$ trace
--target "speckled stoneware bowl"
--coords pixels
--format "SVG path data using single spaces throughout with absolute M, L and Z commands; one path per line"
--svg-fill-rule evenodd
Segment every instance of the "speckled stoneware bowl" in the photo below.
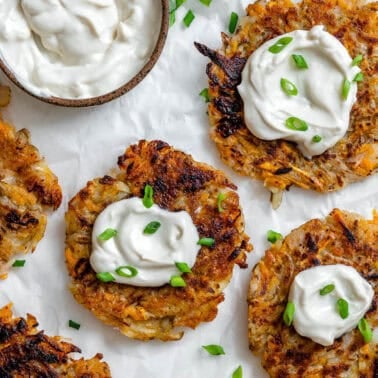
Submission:
M 0 58 L 0 68 L 13 83 L 30 95 L 42 101 L 55 105 L 67 107 L 85 107 L 104 104 L 124 94 L 134 88 L 137 84 L 141 82 L 151 70 L 157 61 L 163 49 L 166 39 L 169 27 L 169 0 L 161 0 L 162 14 L 161 26 L 158 39 L 154 49 L 148 61 L 138 73 L 129 81 L 120 87 L 108 93 L 96 97 L 75 99 L 70 99 L 55 97 L 47 97 L 39 96 L 25 88 L 18 80 L 12 71 L 8 68 Z

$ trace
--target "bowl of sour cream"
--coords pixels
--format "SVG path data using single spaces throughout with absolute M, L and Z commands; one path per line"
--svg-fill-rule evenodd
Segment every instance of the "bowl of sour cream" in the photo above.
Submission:
M 78 107 L 97 105 L 110 101 L 134 88 L 151 70 L 159 57 L 165 42 L 168 30 L 169 7 L 168 0 L 9 0 L 0 2 L 0 67 L 12 82 L 31 95 L 43 101 L 57 105 Z

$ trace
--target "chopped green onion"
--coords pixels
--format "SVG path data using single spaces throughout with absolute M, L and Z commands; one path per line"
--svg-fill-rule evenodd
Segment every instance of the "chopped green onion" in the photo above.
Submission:
M 364 76 L 362 72 L 358 72 L 360 73 L 357 73 L 353 79 L 354 82 L 362 82 L 364 78 Z
M 128 266 L 122 266 L 118 267 L 115 271 L 117 274 L 118 275 L 123 277 L 130 278 L 137 276 L 138 272 L 139 271 L 135 268 L 131 266 L 127 265 Z M 128 273 L 127 273 L 123 270 L 127 270 L 130 272 Z
M 235 32 L 237 26 L 238 20 L 239 18 L 237 13 L 233 12 L 232 12 L 230 16 L 229 25 L 228 27 L 229 31 L 231 34 Z
M 335 285 L 334 284 L 330 284 L 328 285 L 327 285 L 321 289 L 320 288 L 319 294 L 322 296 L 324 296 L 330 293 L 335 289 Z
M 292 57 L 294 61 L 297 68 L 302 69 L 307 69 L 308 67 L 308 65 L 305 59 L 302 55 L 292 54 Z
M 69 320 L 68 325 L 70 325 L 68 326 L 77 330 L 79 330 L 81 326 L 80 324 L 72 320 Z
M 152 221 L 144 228 L 143 233 L 146 234 L 153 234 L 160 228 L 161 224 L 160 222 L 156 221 Z
M 362 54 L 358 54 L 352 61 L 351 65 L 353 66 L 357 66 L 362 62 L 363 58 Z
M 169 3 L 169 26 L 172 26 L 175 22 L 176 19 L 175 14 L 176 10 L 187 0 L 170 0 Z
M 287 95 L 296 96 L 298 93 L 298 91 L 296 87 L 293 83 L 288 80 L 284 78 L 281 78 L 280 82 L 281 88 Z
M 143 205 L 147 208 L 151 208 L 154 203 L 153 198 L 153 187 L 147 184 L 144 189 Z
M 350 90 L 351 84 L 351 83 L 348 79 L 344 79 L 342 86 L 342 97 L 345 101 L 347 98 Z
M 323 138 L 319 135 L 314 135 L 312 139 L 312 142 L 317 143 L 319 143 L 322 139 Z
M 285 126 L 289 129 L 297 131 L 306 131 L 308 128 L 308 126 L 306 122 L 296 117 L 289 117 L 285 122 Z
M 269 242 L 273 244 L 277 242 L 278 240 L 282 240 L 283 238 L 282 234 L 281 234 L 277 232 L 272 230 L 268 230 L 267 235 L 267 239 Z
M 337 300 L 337 308 L 341 318 L 344 319 L 346 319 L 349 315 L 349 305 L 347 301 L 345 299 L 341 298 Z
M 212 1 L 213 0 L 199 0 L 200 2 L 206 6 L 210 6 L 210 5 Z
M 26 260 L 15 260 L 13 264 L 12 263 L 12 267 L 24 267 L 24 266 L 26 262 Z
M 180 276 L 172 276 L 170 280 L 170 285 L 173 287 L 185 287 L 186 285 L 186 283 L 184 279 Z
M 294 39 L 291 37 L 284 37 L 282 38 L 281 38 L 273 45 L 269 47 L 268 51 L 275 54 L 280 52 Z
M 294 316 L 295 310 L 295 306 L 293 302 L 288 301 L 284 312 L 283 314 L 283 318 L 284 322 L 287 326 L 290 326 L 292 324 Z
M 233 378 L 243 378 L 243 374 L 242 367 L 241 365 L 233 372 L 232 377 Z
M 96 273 L 97 280 L 98 279 L 103 282 L 110 282 L 115 280 L 115 279 L 111 273 L 107 272 Z
M 208 246 L 210 247 L 214 245 L 215 241 L 213 238 L 208 238 L 204 237 L 206 238 L 202 238 L 196 243 L 202 246 Z
M 183 273 L 190 273 L 192 272 L 190 268 L 187 263 L 183 262 L 175 262 L 175 264 L 179 271 Z
M 199 94 L 199 96 L 203 97 L 206 103 L 210 102 L 210 96 L 209 98 L 208 88 L 204 88 Z
M 214 344 L 211 344 L 207 345 L 203 345 L 202 348 L 206 350 L 210 355 L 225 355 L 225 353 L 223 347 L 219 345 Z
M 118 232 L 117 231 L 117 230 L 111 228 L 107 228 L 106 230 L 101 233 L 98 237 L 99 240 L 106 241 L 116 236 Z
M 189 27 L 195 18 L 195 16 L 192 10 L 189 10 L 186 14 L 183 20 L 183 24 L 184 23 L 186 27 Z
M 369 343 L 372 339 L 373 337 L 373 333 L 371 328 L 369 324 L 365 318 L 363 318 L 359 321 L 358 326 L 358 328 L 364 339 L 365 343 Z
M 222 203 L 226 198 L 226 194 L 224 193 L 219 193 L 217 198 L 217 202 L 218 212 L 220 212 L 220 213 L 224 211 L 223 206 L 222 208 Z
M 174 25 L 175 21 L 176 21 L 175 12 L 173 11 L 174 12 L 170 12 L 169 15 L 169 25 L 170 27 Z

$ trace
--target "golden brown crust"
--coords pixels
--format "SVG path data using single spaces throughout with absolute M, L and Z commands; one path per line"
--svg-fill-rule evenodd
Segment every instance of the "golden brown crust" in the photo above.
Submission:
M 12 317 L 12 305 L 10 304 L 0 309 L 0 376 L 3 378 L 21 378 L 26 377 L 33 378 L 50 377 L 48 378 L 61 377 L 104 378 L 112 377 L 107 363 L 101 361 L 102 355 L 98 354 L 91 359 L 87 360 L 82 359 L 74 360 L 69 356 L 70 353 L 77 352 L 81 352 L 79 348 L 67 342 L 63 341 L 57 336 L 52 337 L 44 335 L 44 332 L 37 329 L 38 323 L 37 319 L 32 315 L 28 314 L 26 319 Z
M 373 342 L 365 344 L 357 328 L 336 340 L 332 346 L 324 347 L 296 333 L 293 327 L 286 327 L 282 320 L 282 315 L 288 299 L 289 288 L 296 274 L 305 269 L 319 265 L 344 264 L 354 267 L 374 288 L 375 293 L 372 305 L 365 316 L 373 329 L 378 327 L 378 213 L 374 214 L 373 220 L 367 220 L 355 214 L 334 209 L 325 220 L 313 219 L 290 233 L 283 241 L 272 246 L 254 269 L 249 289 L 248 300 L 248 322 L 250 349 L 261 356 L 263 366 L 272 377 L 304 377 L 308 378 L 323 377 L 358 377 L 375 378 L 378 373 L 378 345 Z
M 269 2 L 259 1 L 247 7 L 247 17 L 243 19 L 235 35 L 229 37 L 222 34 L 223 46 L 219 51 L 213 51 L 202 45 L 196 43 L 197 49 L 212 60 L 207 67 L 210 94 L 209 115 L 211 127 L 211 137 L 216 144 L 222 160 L 240 174 L 260 179 L 270 189 L 282 190 L 293 185 L 322 192 L 337 190 L 350 183 L 361 179 L 377 171 L 378 165 L 378 145 L 377 141 L 378 125 L 377 109 L 378 105 L 378 2 L 367 4 L 353 0 L 305 0 L 295 4 L 288 0 L 273 0 Z M 304 157 L 293 143 L 282 141 L 263 141 L 252 135 L 245 125 L 241 99 L 236 88 L 240 81 L 240 73 L 248 57 L 264 42 L 281 34 L 298 29 L 309 29 L 316 24 L 323 24 L 329 32 L 340 40 L 352 56 L 362 53 L 364 58 L 360 66 L 365 77 L 364 81 L 358 84 L 358 98 L 351 112 L 350 126 L 346 135 L 333 147 L 324 153 L 309 160 Z
M 188 327 L 195 328 L 200 322 L 213 320 L 217 313 L 217 306 L 224 298 L 222 291 L 231 278 L 234 264 L 245 267 L 246 253 L 252 249 L 244 230 L 243 218 L 234 185 L 220 172 L 207 165 L 196 162 L 190 156 L 178 151 L 161 141 L 142 141 L 127 149 L 124 155 L 120 156 L 118 163 L 121 171 L 115 178 L 107 176 L 89 182 L 70 202 L 66 217 L 67 228 L 66 237 L 66 262 L 72 281 L 71 289 L 76 300 L 88 308 L 99 318 L 106 323 L 119 328 L 121 332 L 130 337 L 145 340 L 156 338 L 163 340 L 175 340 L 182 337 L 183 331 L 178 327 Z M 183 288 L 174 288 L 168 285 L 157 288 L 144 288 L 112 283 L 103 283 L 97 280 L 89 262 L 92 226 L 98 214 L 110 203 L 131 196 L 142 196 L 146 183 L 154 187 L 154 202 L 161 207 L 171 211 L 186 210 L 191 216 L 201 237 L 214 237 L 215 247 L 201 247 L 191 274 L 185 274 L 187 286 Z M 224 211 L 218 212 L 217 199 L 219 192 L 228 193 L 223 203 Z
M 56 177 L 51 171 L 44 160 L 40 155 L 36 147 L 31 144 L 29 132 L 25 129 L 17 131 L 10 125 L 0 119 L 0 275 L 6 273 L 15 255 L 34 251 L 38 242 L 43 236 L 46 225 L 46 212 L 50 209 L 57 209 L 61 203 L 62 193 Z

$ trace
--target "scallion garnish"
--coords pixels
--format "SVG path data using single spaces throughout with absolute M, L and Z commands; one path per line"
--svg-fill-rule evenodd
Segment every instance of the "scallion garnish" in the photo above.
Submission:
M 284 78 L 281 78 L 280 82 L 281 88 L 287 95 L 296 96 L 298 93 L 298 91 L 295 85 L 290 81 Z
M 373 334 L 372 330 L 370 326 L 365 318 L 363 318 L 359 321 L 358 325 L 358 328 L 363 337 L 365 343 L 369 343 L 372 339 L 373 338 Z
M 170 0 L 169 3 L 169 25 L 171 26 L 174 24 L 176 19 L 175 14 L 176 10 L 187 0 Z
M 232 12 L 230 16 L 229 24 L 228 29 L 231 34 L 235 32 L 237 26 L 238 20 L 239 18 L 237 13 L 233 12 Z
M 285 126 L 289 129 L 297 131 L 306 131 L 308 128 L 308 126 L 306 122 L 305 121 L 293 116 L 286 119 L 285 124 Z
M 322 296 L 324 296 L 330 293 L 335 289 L 335 285 L 334 284 L 330 284 L 323 287 L 323 288 L 319 290 L 319 294 Z
M 137 276 L 138 272 L 138 271 L 135 267 L 127 265 L 128 266 L 121 266 L 119 267 L 115 270 L 116 274 L 122 277 L 131 278 Z M 126 272 L 125 271 L 125 270 L 129 272 L 128 273 Z
M 68 326 L 77 330 L 79 330 L 81 326 L 80 324 L 72 320 L 69 320 L 68 325 L 70 325 Z
M 206 103 L 210 102 L 210 96 L 209 98 L 208 88 L 204 88 L 199 94 L 199 96 L 203 97 Z
M 342 85 L 342 97 L 345 101 L 347 98 L 350 90 L 351 84 L 351 83 L 348 79 L 344 79 Z
M 200 0 L 200 2 L 206 6 L 210 6 L 210 5 L 212 1 L 213 0 Z
M 153 234 L 160 228 L 161 224 L 161 223 L 157 221 L 153 221 L 146 225 L 146 226 L 143 231 L 144 234 Z
M 180 276 L 172 276 L 170 280 L 170 285 L 173 287 L 185 287 L 186 285 L 186 283 L 184 279 Z
M 144 189 L 143 205 L 147 208 L 151 208 L 154 203 L 153 198 L 153 187 L 147 184 Z
M 277 242 L 278 240 L 282 240 L 283 238 L 282 234 L 281 234 L 277 232 L 272 230 L 268 230 L 267 235 L 267 239 L 269 242 L 273 244 Z
M 175 264 L 178 270 L 183 273 L 192 273 L 192 272 L 188 264 L 184 262 L 175 262 Z
M 107 272 L 96 273 L 97 280 L 98 279 L 103 282 L 111 282 L 115 280 L 115 279 L 111 273 Z
M 205 237 L 200 239 L 198 239 L 200 240 L 196 243 L 202 246 L 208 246 L 210 247 L 214 245 L 215 241 L 213 238 L 209 238 Z
M 354 82 L 362 82 L 364 78 L 364 76 L 362 72 L 358 72 L 360 73 L 357 73 L 353 79 Z
M 107 228 L 106 230 L 101 233 L 98 237 L 98 239 L 102 241 L 106 241 L 116 236 L 118 232 L 117 231 L 117 230 L 111 228 Z
M 280 52 L 294 39 L 291 37 L 282 37 L 284 38 L 280 38 L 276 43 L 269 47 L 268 51 L 275 54 Z
M 357 66 L 362 62 L 363 58 L 362 54 L 358 54 L 352 61 L 351 65 L 353 66 Z
M 176 21 L 175 12 L 173 11 L 174 12 L 170 12 L 169 15 L 169 26 L 171 27 L 175 22 Z
M 224 211 L 223 206 L 222 208 L 222 203 L 226 198 L 226 194 L 224 193 L 219 193 L 217 198 L 217 202 L 218 212 L 220 212 L 220 213 Z
M 346 319 L 349 315 L 349 306 L 348 302 L 344 299 L 343 298 L 339 298 L 336 303 L 337 305 L 337 309 L 339 314 L 342 319 Z
M 233 372 L 232 377 L 233 378 L 243 378 L 243 374 L 242 367 L 240 364 L 237 369 Z
M 293 59 L 295 64 L 297 68 L 302 69 L 307 69 L 308 67 L 308 65 L 305 59 L 302 55 L 294 54 L 292 54 L 292 59 Z
M 312 142 L 315 143 L 319 143 L 322 139 L 323 138 L 319 135 L 314 135 L 312 139 Z
M 203 345 L 202 348 L 206 350 L 209 354 L 214 355 L 225 355 L 225 352 L 222 346 L 214 344 L 211 344 L 207 345 Z
M 12 267 L 24 267 L 24 266 L 26 262 L 26 260 L 15 260 L 13 264 L 12 263 Z
M 284 313 L 283 312 L 283 317 L 284 323 L 288 326 L 290 326 L 292 324 L 294 316 L 295 310 L 295 306 L 293 302 L 289 301 L 288 300 Z
M 189 27 L 195 18 L 195 16 L 192 10 L 189 10 L 186 14 L 183 19 L 183 23 L 184 23 L 186 27 Z

